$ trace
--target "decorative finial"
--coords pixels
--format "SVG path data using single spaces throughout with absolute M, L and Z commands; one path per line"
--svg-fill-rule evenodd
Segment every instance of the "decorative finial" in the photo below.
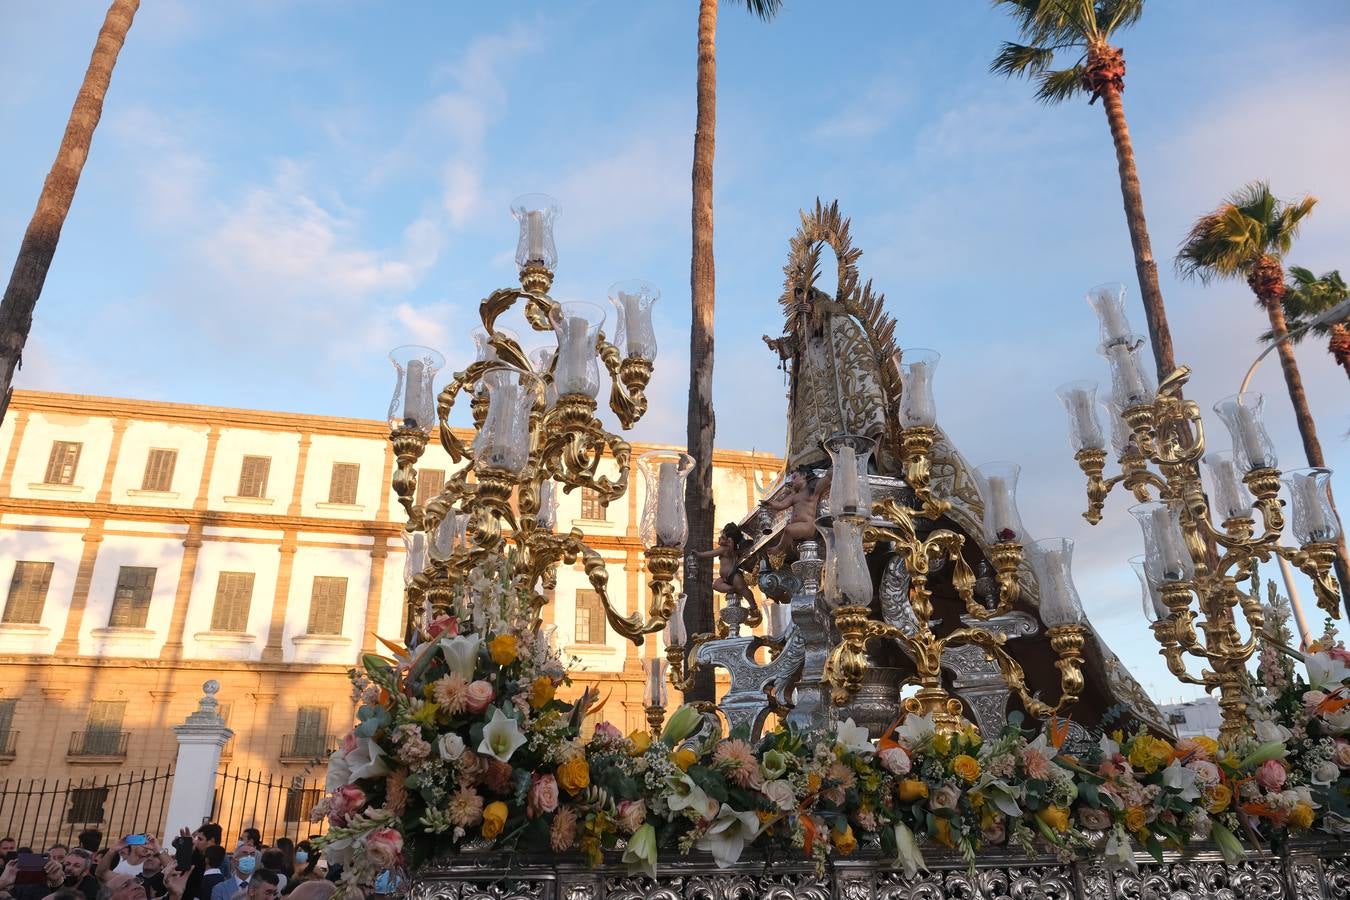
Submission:
M 209 696 L 214 696 L 220 689 L 220 683 L 214 679 L 203 682 L 202 689 L 205 694 Z

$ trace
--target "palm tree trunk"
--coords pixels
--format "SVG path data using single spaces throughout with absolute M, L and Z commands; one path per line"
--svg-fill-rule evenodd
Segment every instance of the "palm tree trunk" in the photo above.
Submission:
M 687 428 L 688 451 L 695 461 L 686 490 L 689 550 L 705 550 L 713 546 L 714 508 L 712 485 L 715 421 L 712 400 L 715 282 L 713 243 L 713 170 L 715 142 L 716 66 L 715 40 L 719 0 L 700 0 L 697 55 L 697 105 L 692 177 L 692 231 L 690 373 Z M 713 596 L 711 581 L 686 554 L 684 589 L 687 597 L 686 624 L 689 635 L 713 631 Z M 714 700 L 714 677 L 710 669 L 701 672 L 685 699 Z
M 46 179 L 35 210 L 21 244 L 18 256 L 0 306 L 0 423 L 4 419 L 12 389 L 12 384 L 31 326 L 33 313 L 51 263 L 89 151 L 93 134 L 101 116 L 104 100 L 113 69 L 139 4 L 139 0 L 113 0 L 97 39 L 85 77 L 74 104 L 54 163 Z
M 1279 357 L 1309 466 L 1324 467 L 1325 463 L 1315 424 L 1301 379 L 1291 342 L 1285 339 L 1288 331 L 1282 300 L 1284 286 L 1283 269 L 1272 257 L 1266 257 L 1259 265 L 1279 267 L 1279 275 L 1270 279 L 1273 288 L 1259 293 L 1258 297 L 1268 313 L 1272 335 Z M 1338 540 L 1335 568 L 1345 608 L 1350 614 L 1350 566 L 1344 534 Z
M 1141 295 L 1159 380 L 1171 374 L 1176 368 L 1171 338 L 1163 299 L 1158 281 L 1157 266 L 1152 253 L 1133 150 L 1119 90 L 1111 86 L 1103 89 L 1101 95 L 1116 151 L 1120 184 Z
M 1331 326 L 1328 344 L 1328 350 L 1338 365 L 1345 369 L 1347 376 L 1350 377 L 1350 330 L 1343 324 L 1338 323 Z

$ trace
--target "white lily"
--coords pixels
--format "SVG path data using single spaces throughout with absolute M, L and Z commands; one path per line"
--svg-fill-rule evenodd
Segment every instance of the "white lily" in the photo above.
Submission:
M 1305 662 L 1308 675 L 1308 682 L 1311 689 L 1327 691 L 1340 687 L 1345 680 L 1350 677 L 1350 666 L 1333 657 L 1326 651 L 1307 655 Z
M 351 768 L 351 779 L 374 778 L 389 774 L 390 770 L 383 752 L 375 741 L 369 738 L 359 739 L 356 748 L 347 753 L 346 760 Z
M 1120 745 L 1103 734 L 1099 741 L 1099 746 L 1104 758 L 1110 759 L 1120 754 L 1121 750 Z
M 467 681 L 473 681 L 476 670 L 481 640 L 478 634 L 472 635 L 457 635 L 453 638 L 441 639 L 439 644 L 450 670 Z
M 1137 866 L 1134 860 L 1133 849 L 1129 836 L 1122 825 L 1117 824 L 1110 833 L 1105 848 L 1105 854 L 1108 859 L 1112 859 L 1119 865 L 1127 867 L 1133 871 L 1137 871 Z
M 352 767 L 345 752 L 340 748 L 332 752 L 330 756 L 325 779 L 325 794 L 330 795 L 339 787 L 351 783 L 352 779 Z
M 897 856 L 894 863 L 903 867 L 907 878 L 911 879 L 915 878 L 919 870 L 929 871 L 923 856 L 912 831 L 905 824 L 897 822 L 894 827 L 894 835 L 897 847 Z
M 658 849 L 654 827 L 649 823 L 645 823 L 637 829 L 627 842 L 621 861 L 629 866 L 630 870 L 643 872 L 655 880 Z
M 711 852 L 719 869 L 729 867 L 738 861 L 746 843 L 753 840 L 760 830 L 760 822 L 755 812 L 738 812 L 724 802 L 717 817 L 704 835 L 697 843 L 699 849 Z
M 672 814 L 688 808 L 701 818 L 710 818 L 717 814 L 718 804 L 684 772 L 667 777 L 665 783 L 668 792 L 665 799 Z
M 896 739 L 911 751 L 917 750 L 923 745 L 931 741 L 935 733 L 935 724 L 931 715 L 917 716 L 909 713 L 895 731 Z
M 528 740 L 522 732 L 516 720 L 502 712 L 500 708 L 493 707 L 491 718 L 484 728 L 482 741 L 477 749 L 478 753 L 490 756 L 504 763 L 508 762 L 513 753 Z
M 869 755 L 875 752 L 875 748 L 871 741 L 868 731 L 866 727 L 855 724 L 851 717 L 837 726 L 836 735 L 837 742 L 847 750 L 852 752 Z
M 1178 792 L 1178 796 L 1183 800 L 1194 800 L 1199 798 L 1200 794 L 1196 784 L 1196 773 L 1190 769 L 1182 765 L 1177 760 L 1173 760 L 1169 766 L 1161 772 L 1164 785 Z

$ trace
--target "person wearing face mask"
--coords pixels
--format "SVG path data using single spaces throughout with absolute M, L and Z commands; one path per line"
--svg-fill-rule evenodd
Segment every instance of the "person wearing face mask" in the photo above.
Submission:
M 233 874 L 222 881 L 213 888 L 210 900 L 230 900 L 235 894 L 248 889 L 249 880 L 259 867 L 257 852 L 250 844 L 241 844 L 236 850 L 233 856 Z
M 321 859 L 319 852 L 315 850 L 309 841 L 302 841 L 296 846 L 294 856 L 294 875 L 289 881 L 284 893 L 288 895 L 292 894 L 298 885 L 310 881 L 324 881 L 324 874 L 317 869 Z

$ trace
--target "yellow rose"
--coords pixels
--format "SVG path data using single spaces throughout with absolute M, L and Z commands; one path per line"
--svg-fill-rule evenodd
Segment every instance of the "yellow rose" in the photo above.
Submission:
M 1056 832 L 1066 832 L 1069 824 L 1069 812 L 1067 808 L 1056 806 L 1049 806 L 1034 813 L 1038 819 Z
M 491 659 L 500 666 L 508 665 L 517 658 L 517 640 L 514 635 L 504 634 L 496 637 L 489 642 L 488 647 Z
M 953 759 L 952 772 L 968 783 L 972 783 L 979 777 L 981 770 L 979 762 L 973 756 L 962 754 Z
M 857 840 L 852 831 L 850 826 L 846 825 L 842 831 L 833 831 L 831 836 L 834 846 L 841 854 L 846 856 L 852 853 L 857 847 Z
M 1298 802 L 1290 814 L 1288 821 L 1290 826 L 1299 829 L 1306 829 L 1312 826 L 1314 816 L 1312 807 L 1305 803 Z
M 1138 806 L 1127 807 L 1125 818 L 1125 824 L 1127 829 L 1132 832 L 1138 832 L 1143 829 L 1146 823 L 1146 814 L 1143 808 Z
M 1217 814 L 1222 812 L 1228 807 L 1232 797 L 1230 788 L 1222 784 L 1212 785 L 1206 792 L 1205 803 L 1207 811 L 1211 814 Z
M 560 765 L 557 770 L 557 780 L 560 786 L 570 794 L 575 795 L 590 785 L 589 764 L 583 753 L 573 756 Z
M 508 816 L 508 807 L 503 801 L 494 801 L 486 806 L 483 811 L 482 832 L 484 838 L 492 839 L 500 835 Z
M 1136 738 L 1128 757 L 1129 761 L 1133 766 L 1150 774 L 1165 766 L 1171 761 L 1173 754 L 1173 748 L 1165 741 L 1146 734 Z
M 939 754 L 944 755 L 951 751 L 951 736 L 945 733 L 938 733 L 933 736 L 932 742 L 934 751 Z
M 928 786 L 924 781 L 917 779 L 906 779 L 899 782 L 897 786 L 897 792 L 901 801 L 912 802 L 921 799 L 927 798 L 929 793 Z
M 697 752 L 689 748 L 681 748 L 673 753 L 671 758 L 673 762 L 681 771 L 685 771 L 698 760 L 698 756 Z
M 652 737 L 650 733 L 646 731 L 638 730 L 633 732 L 628 735 L 628 739 L 632 743 L 633 747 L 630 755 L 639 756 L 646 752 L 649 748 L 652 742 Z
M 552 680 L 546 676 L 540 676 L 534 680 L 531 686 L 529 701 L 530 706 L 535 709 L 540 709 L 552 700 L 555 695 L 555 686 Z
M 1218 748 L 1217 741 L 1207 736 L 1198 736 L 1191 739 L 1192 743 L 1200 747 L 1208 759 L 1213 760 L 1217 758 Z

